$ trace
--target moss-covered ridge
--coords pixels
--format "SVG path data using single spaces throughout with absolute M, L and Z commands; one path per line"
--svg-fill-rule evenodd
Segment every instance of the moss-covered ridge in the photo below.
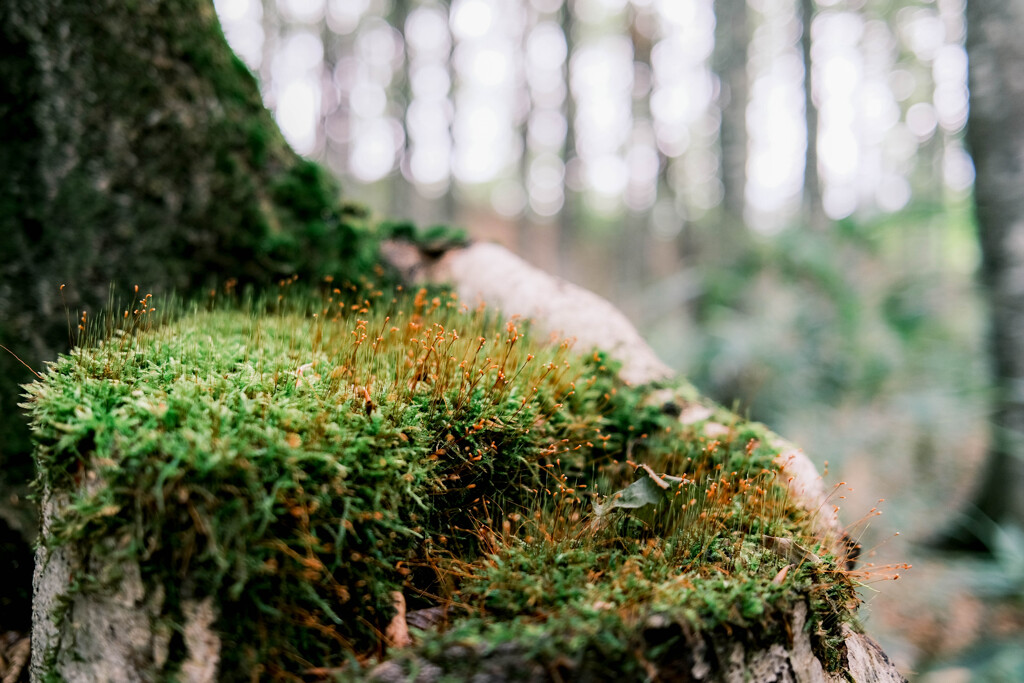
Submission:
M 100 311 L 113 280 L 122 288 L 144 281 L 159 294 L 177 291 L 197 292 L 228 275 L 265 286 L 296 273 L 306 279 L 341 273 L 355 281 L 378 265 L 372 219 L 365 208 L 342 200 L 339 186 L 326 169 L 292 152 L 263 103 L 255 77 L 228 47 L 210 0 L 166 0 L 157 4 L 106 0 L 86 2 L 11 0 L 0 5 L 0 35 L 6 48 L 0 71 L 0 108 L 5 123 L 0 129 L 0 189 L 0 341 L 35 368 L 67 348 L 62 309 Z M 11 387 L 31 378 L 23 366 L 5 353 L 0 354 L 0 461 L 5 485 L 15 486 L 31 478 L 30 442 Z M 67 282 L 63 302 L 56 287 Z
M 811 522 L 782 485 L 763 429 L 717 410 L 715 439 L 699 424 L 681 425 L 674 413 L 696 394 L 686 385 L 669 392 L 624 386 L 600 352 L 575 355 L 566 343 L 538 344 L 517 321 L 501 323 L 482 311 L 467 311 L 452 296 L 328 288 L 317 298 L 276 296 L 260 303 L 178 311 L 167 324 L 151 325 L 149 302 L 124 313 L 120 326 L 53 364 L 29 392 L 40 486 L 45 495 L 68 494 L 42 542 L 87 548 L 109 566 L 137 561 L 149 586 L 164 586 L 166 621 L 180 631 L 182 602 L 214 595 L 219 602 L 223 674 L 260 671 L 276 677 L 334 670 L 357 676 L 358 664 L 382 655 L 396 591 L 403 593 L 410 609 L 442 607 L 450 628 L 422 635 L 408 657 L 440 658 L 456 643 L 515 641 L 539 660 L 566 650 L 580 654 L 579 671 L 589 651 L 623 672 L 649 659 L 676 656 L 636 636 L 637 626 L 655 614 L 690 633 L 738 629 L 765 643 L 786 641 L 785 613 L 792 604 L 809 601 L 821 657 L 837 667 L 842 625 L 854 603 L 851 582 L 811 534 Z M 764 541 L 781 536 L 808 549 L 807 562 Z M 76 591 L 103 591 L 116 576 L 79 577 Z M 181 636 L 171 639 L 169 670 L 186 655 Z

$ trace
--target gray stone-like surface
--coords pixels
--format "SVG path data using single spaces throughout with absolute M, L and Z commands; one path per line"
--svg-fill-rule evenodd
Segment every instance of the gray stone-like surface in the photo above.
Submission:
M 212 597 L 200 601 L 185 601 L 182 606 L 185 621 L 183 630 L 187 654 L 180 666 L 168 666 L 168 655 L 171 631 L 164 613 L 164 586 L 145 586 L 138 563 L 128 562 L 116 564 L 93 557 L 89 548 L 71 545 L 51 548 L 41 543 L 37 551 L 34 585 L 31 680 L 37 682 L 55 677 L 69 683 L 137 683 L 167 679 L 170 673 L 189 683 L 207 683 L 217 680 L 221 641 L 213 628 L 217 612 Z M 69 502 L 65 494 L 43 496 L 42 527 L 44 539 L 55 514 Z M 97 585 L 77 591 L 75 585 L 87 576 L 96 577 Z

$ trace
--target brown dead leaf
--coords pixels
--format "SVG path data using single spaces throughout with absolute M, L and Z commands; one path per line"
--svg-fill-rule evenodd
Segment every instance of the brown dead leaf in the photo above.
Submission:
M 776 586 L 780 586 L 784 582 L 788 572 L 794 565 L 790 564 L 782 568 L 776 575 L 773 579 L 771 583 Z

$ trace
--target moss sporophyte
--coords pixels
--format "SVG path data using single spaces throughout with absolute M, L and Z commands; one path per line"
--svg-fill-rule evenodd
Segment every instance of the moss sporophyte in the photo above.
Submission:
M 813 515 L 792 499 L 763 428 L 713 407 L 714 436 L 702 421 L 684 425 L 664 403 L 666 389 L 680 405 L 695 399 L 689 386 L 631 387 L 618 380 L 615 364 L 600 351 L 573 349 L 570 341 L 534 339 L 525 320 L 502 320 L 482 308 L 470 309 L 450 293 L 325 285 L 318 294 L 297 294 L 290 281 L 265 299 L 215 295 L 207 305 L 155 304 L 148 294 L 98 324 L 82 313 L 77 348 L 50 365 L 39 381 L 27 386 L 40 492 L 67 495 L 41 542 L 90 546 L 113 562 L 138 562 L 147 585 L 164 587 L 167 619 L 180 623 L 183 600 L 213 596 L 219 604 L 222 671 L 258 672 L 281 679 L 332 671 L 354 677 L 392 645 L 385 636 L 399 592 L 410 610 L 441 609 L 444 627 L 415 631 L 412 648 L 427 660 L 454 644 L 510 641 L 544 662 L 571 654 L 620 672 L 671 658 L 683 632 L 735 631 L 764 644 L 787 641 L 786 613 L 798 602 L 810 603 L 814 644 L 822 661 L 838 668 L 842 624 L 852 621 L 856 582 L 833 543 L 814 532 Z M 638 636 L 651 614 L 678 627 L 675 636 L 654 645 Z M 77 587 L 82 591 L 105 591 L 102 581 Z

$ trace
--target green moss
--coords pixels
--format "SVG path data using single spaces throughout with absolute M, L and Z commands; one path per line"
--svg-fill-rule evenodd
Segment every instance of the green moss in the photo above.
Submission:
M 807 582 L 804 576 L 779 585 L 771 580 L 781 563 L 770 557 L 759 570 L 743 570 L 732 573 L 684 573 L 652 547 L 609 550 L 570 544 L 542 544 L 523 551 L 510 550 L 491 557 L 488 566 L 463 589 L 468 613 L 457 612 L 448 631 L 425 633 L 416 649 L 396 655 L 408 672 L 415 662 L 429 661 L 458 676 L 468 676 L 479 671 L 491 659 L 512 655 L 549 671 L 560 670 L 563 680 L 604 680 L 647 677 L 652 665 L 665 680 L 685 679 L 693 668 L 695 647 L 723 648 L 722 657 L 730 656 L 726 644 L 741 643 L 752 652 L 785 642 L 794 604 L 806 600 Z
M 281 294 L 256 303 L 181 310 L 154 325 L 148 299 L 116 329 L 51 365 L 43 380 L 28 387 L 42 490 L 71 494 L 42 542 L 96 548 L 113 568 L 125 561 L 140 562 L 146 581 L 169 588 L 165 619 L 181 624 L 180 602 L 213 594 L 220 601 L 224 672 L 262 672 L 275 678 L 313 666 L 347 666 L 378 651 L 392 612 L 392 592 L 403 591 L 411 609 L 442 604 L 451 613 L 451 630 L 423 638 L 416 652 L 439 661 L 459 642 L 510 643 L 540 663 L 571 651 L 576 671 L 634 671 L 645 658 L 669 661 L 679 639 L 742 631 L 752 644 L 785 641 L 785 613 L 797 600 L 810 600 L 822 653 L 835 651 L 853 602 L 851 584 L 829 559 L 795 568 L 787 580 L 776 579 L 791 560 L 764 545 L 764 534 L 784 536 L 814 548 L 808 517 L 795 508 L 778 482 L 765 430 L 718 409 L 719 434 L 710 439 L 701 424 L 682 426 L 674 416 L 693 388 L 666 389 L 626 387 L 603 353 L 574 356 L 567 346 L 541 346 L 513 324 L 503 324 L 483 312 L 465 313 L 449 295 L 386 296 L 379 290 L 326 289 L 319 299 L 288 294 L 285 282 Z M 76 590 L 102 591 L 117 575 L 102 576 Z M 645 625 L 653 614 L 663 624 L 653 636 Z
M 414 243 L 423 250 L 440 252 L 449 248 L 466 245 L 469 241 L 469 235 L 465 229 L 446 225 L 436 225 L 425 228 L 421 228 L 408 221 L 386 221 L 378 228 L 382 239 L 396 239 Z
M 377 274 L 376 239 L 369 215 L 344 202 L 325 172 L 292 153 L 263 104 L 255 78 L 228 48 L 209 0 L 172 0 L 159 4 L 106 1 L 67 5 L 59 12 L 0 10 L 0 35 L 12 56 L 0 65 L 0 107 L 5 123 L 0 133 L 0 309 L 7 324 L 0 331 L 0 341 L 36 369 L 66 347 L 63 294 L 74 318 L 84 309 L 96 314 L 105 306 L 112 281 L 123 291 L 142 281 L 158 292 L 201 292 L 229 278 L 265 287 L 296 273 L 311 282 L 329 274 L 354 282 Z M 11 387 L 28 380 L 25 369 L 13 359 L 0 358 L 0 435 L 3 439 L 0 467 L 13 483 L 26 481 L 31 470 L 27 432 Z
M 289 210 L 298 220 L 305 221 L 322 220 L 325 208 L 331 206 L 340 194 L 335 181 L 322 167 L 313 162 L 304 160 L 296 164 L 274 182 L 271 189 L 274 200 L 279 205 Z

